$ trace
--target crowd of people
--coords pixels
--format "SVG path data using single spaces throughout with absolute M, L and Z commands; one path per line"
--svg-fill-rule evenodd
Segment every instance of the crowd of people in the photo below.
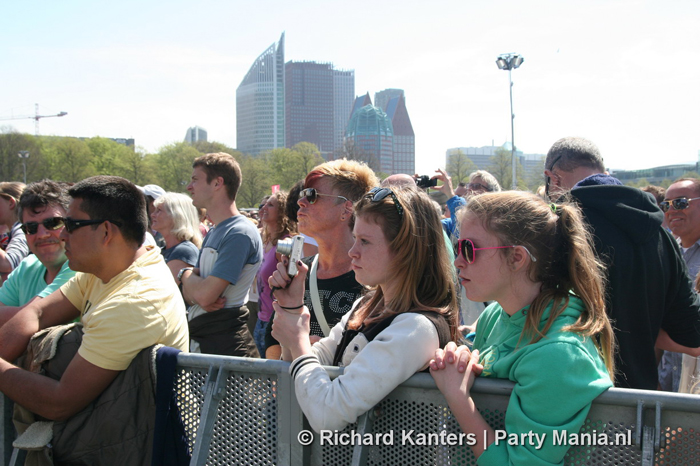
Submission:
M 471 447 L 480 464 L 555 464 L 562 461 L 568 447 L 494 444 L 494 432 L 479 412 L 470 391 L 476 377 L 506 378 L 515 383 L 505 419 L 506 432 L 579 431 L 594 398 L 612 386 L 678 391 L 683 353 L 700 356 L 700 301 L 693 285 L 700 263 L 700 179 L 679 179 L 665 191 L 651 186 L 645 191 L 623 185 L 607 172 L 596 145 L 580 137 L 557 140 L 546 157 L 542 193 L 504 191 L 492 175 L 480 169 L 454 189 L 450 176 L 439 168 L 433 177 L 447 200 L 443 208 L 408 174 L 390 176 L 381 182 L 364 163 L 343 159 L 317 165 L 288 192 L 276 191 L 262 199 L 255 220 L 235 204 L 243 175 L 234 157 L 220 152 L 196 158 L 187 194 L 165 192 L 156 185 L 137 186 L 119 177 L 97 176 L 72 185 L 49 180 L 29 184 L 0 182 L 0 225 L 5 233 L 0 248 L 0 272 L 7 276 L 0 290 L 0 390 L 33 415 L 65 423 L 112 394 L 114 381 L 128 374 L 139 352 L 157 343 L 184 351 L 289 361 L 299 403 L 313 429 L 343 429 L 417 371 L 430 372 L 462 429 L 478 441 Z M 27 361 L 19 369 L 12 363 L 26 351 L 70 333 L 76 342 L 61 371 L 49 378 L 43 371 L 49 359 Z M 299 236 L 304 252 L 290 274 L 290 260 L 279 243 Z M 343 375 L 331 381 L 323 365 L 346 367 Z

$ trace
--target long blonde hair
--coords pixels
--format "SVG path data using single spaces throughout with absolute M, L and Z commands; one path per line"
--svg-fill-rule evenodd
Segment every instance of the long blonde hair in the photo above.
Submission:
M 450 327 L 451 338 L 458 342 L 458 307 L 456 301 L 456 289 L 453 271 L 438 213 L 428 195 L 414 187 L 391 186 L 391 190 L 399 203 L 398 207 L 390 195 L 379 201 L 372 201 L 373 195 L 369 193 L 361 198 L 355 206 L 355 216 L 379 224 L 394 256 L 391 266 L 399 288 L 390 302 L 386 303 L 380 286 L 371 288 L 367 298 L 361 303 L 348 323 L 348 328 L 357 329 L 364 323 L 371 323 L 396 314 L 414 311 L 433 311 L 445 316 Z
M 541 284 L 541 291 L 531 304 L 527 314 L 523 335 L 533 343 L 543 338 L 556 319 L 567 306 L 570 291 L 584 302 L 584 308 L 578 320 L 563 330 L 577 333 L 583 337 L 591 337 L 604 361 L 610 377 L 614 380 L 614 357 L 615 341 L 613 331 L 605 309 L 604 288 L 604 267 L 595 256 L 591 234 L 586 228 L 580 209 L 572 204 L 549 204 L 534 194 L 512 191 L 497 193 L 486 193 L 472 198 L 460 215 L 461 220 L 468 213 L 473 214 L 482 224 L 486 230 L 494 234 L 504 245 L 515 244 L 525 246 L 537 260 L 530 263 L 528 272 L 530 280 Z M 539 329 L 539 322 L 548 304 L 553 301 L 552 309 L 548 320 L 543 328 Z M 501 254 L 510 254 L 512 249 L 500 249 Z

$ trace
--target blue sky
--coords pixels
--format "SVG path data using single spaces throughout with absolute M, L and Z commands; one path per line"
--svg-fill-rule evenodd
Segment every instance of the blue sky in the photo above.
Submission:
M 417 170 L 424 174 L 443 164 L 446 148 L 500 144 L 510 140 L 508 73 L 497 69 L 494 59 L 503 52 L 522 53 L 526 62 L 513 73 L 516 146 L 526 153 L 545 153 L 557 138 L 573 135 L 587 137 L 598 144 L 609 167 L 629 169 L 696 161 L 700 147 L 700 62 L 697 49 L 700 42 L 700 1 L 680 0 L 670 2 L 626 0 L 553 1 L 334 1 L 304 0 L 117 2 L 61 1 L 5 2 L 0 19 L 0 118 L 34 114 L 34 103 L 40 104 L 40 114 L 69 113 L 64 117 L 41 119 L 41 133 L 71 136 L 132 137 L 149 152 L 184 138 L 187 127 L 198 125 L 207 129 L 210 139 L 236 146 L 235 91 L 254 59 L 286 30 L 286 60 L 331 61 L 336 67 L 356 70 L 356 94 L 402 87 L 416 135 Z M 20 131 L 34 133 L 34 121 L 28 120 L 0 121 Z

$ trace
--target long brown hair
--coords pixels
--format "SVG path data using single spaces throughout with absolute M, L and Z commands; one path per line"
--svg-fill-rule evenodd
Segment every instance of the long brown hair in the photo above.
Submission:
M 355 206 L 355 217 L 371 221 L 380 226 L 394 256 L 391 266 L 396 280 L 399 285 L 396 293 L 390 302 L 385 303 L 381 287 L 372 287 L 348 323 L 348 328 L 358 329 L 363 323 L 367 324 L 381 320 L 392 315 L 414 311 L 433 311 L 445 316 L 450 326 L 451 338 L 457 342 L 460 337 L 458 330 L 458 310 L 454 275 L 439 216 L 432 200 L 423 192 L 414 187 L 391 186 L 391 190 L 398 200 L 402 213 L 391 196 L 375 202 L 371 193 L 362 197 Z
M 289 218 L 286 213 L 287 192 L 280 191 L 271 195 L 266 202 L 269 202 L 269 198 L 276 198 L 278 205 L 278 215 L 275 227 L 272 229 L 265 222 L 262 231 L 262 239 L 264 244 L 270 243 L 274 246 L 277 244 L 278 240 L 287 236 L 296 234 L 297 228 L 296 223 Z
M 485 229 L 497 236 L 503 245 L 514 244 L 525 246 L 537 260 L 531 263 L 528 272 L 530 280 L 541 284 L 541 291 L 531 304 L 527 314 L 522 336 L 530 339 L 531 344 L 543 338 L 556 319 L 567 306 L 570 291 L 584 302 L 584 308 L 578 320 L 563 330 L 577 333 L 583 337 L 591 337 L 604 361 L 610 377 L 614 380 L 614 334 L 605 309 L 604 288 L 604 267 L 595 257 L 591 234 L 586 228 L 580 209 L 572 204 L 548 204 L 536 195 L 522 192 L 509 191 L 500 193 L 486 193 L 472 198 L 461 214 L 460 219 L 471 212 L 482 223 Z M 539 323 L 548 304 L 553 301 L 552 309 L 547 324 L 540 330 Z M 510 254 L 512 249 L 500 249 L 502 255 Z

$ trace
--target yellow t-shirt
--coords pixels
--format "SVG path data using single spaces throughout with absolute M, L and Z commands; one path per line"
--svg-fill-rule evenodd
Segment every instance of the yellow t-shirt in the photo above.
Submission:
M 110 370 L 125 370 L 140 350 L 155 344 L 161 344 L 187 351 L 189 342 L 188 326 L 184 303 L 170 271 L 166 265 L 159 250 L 151 246 L 147 252 L 140 257 L 125 270 L 106 283 L 90 273 L 79 273 L 60 288 L 69 301 L 80 310 L 84 334 L 78 353 L 89 362 L 99 367 Z

